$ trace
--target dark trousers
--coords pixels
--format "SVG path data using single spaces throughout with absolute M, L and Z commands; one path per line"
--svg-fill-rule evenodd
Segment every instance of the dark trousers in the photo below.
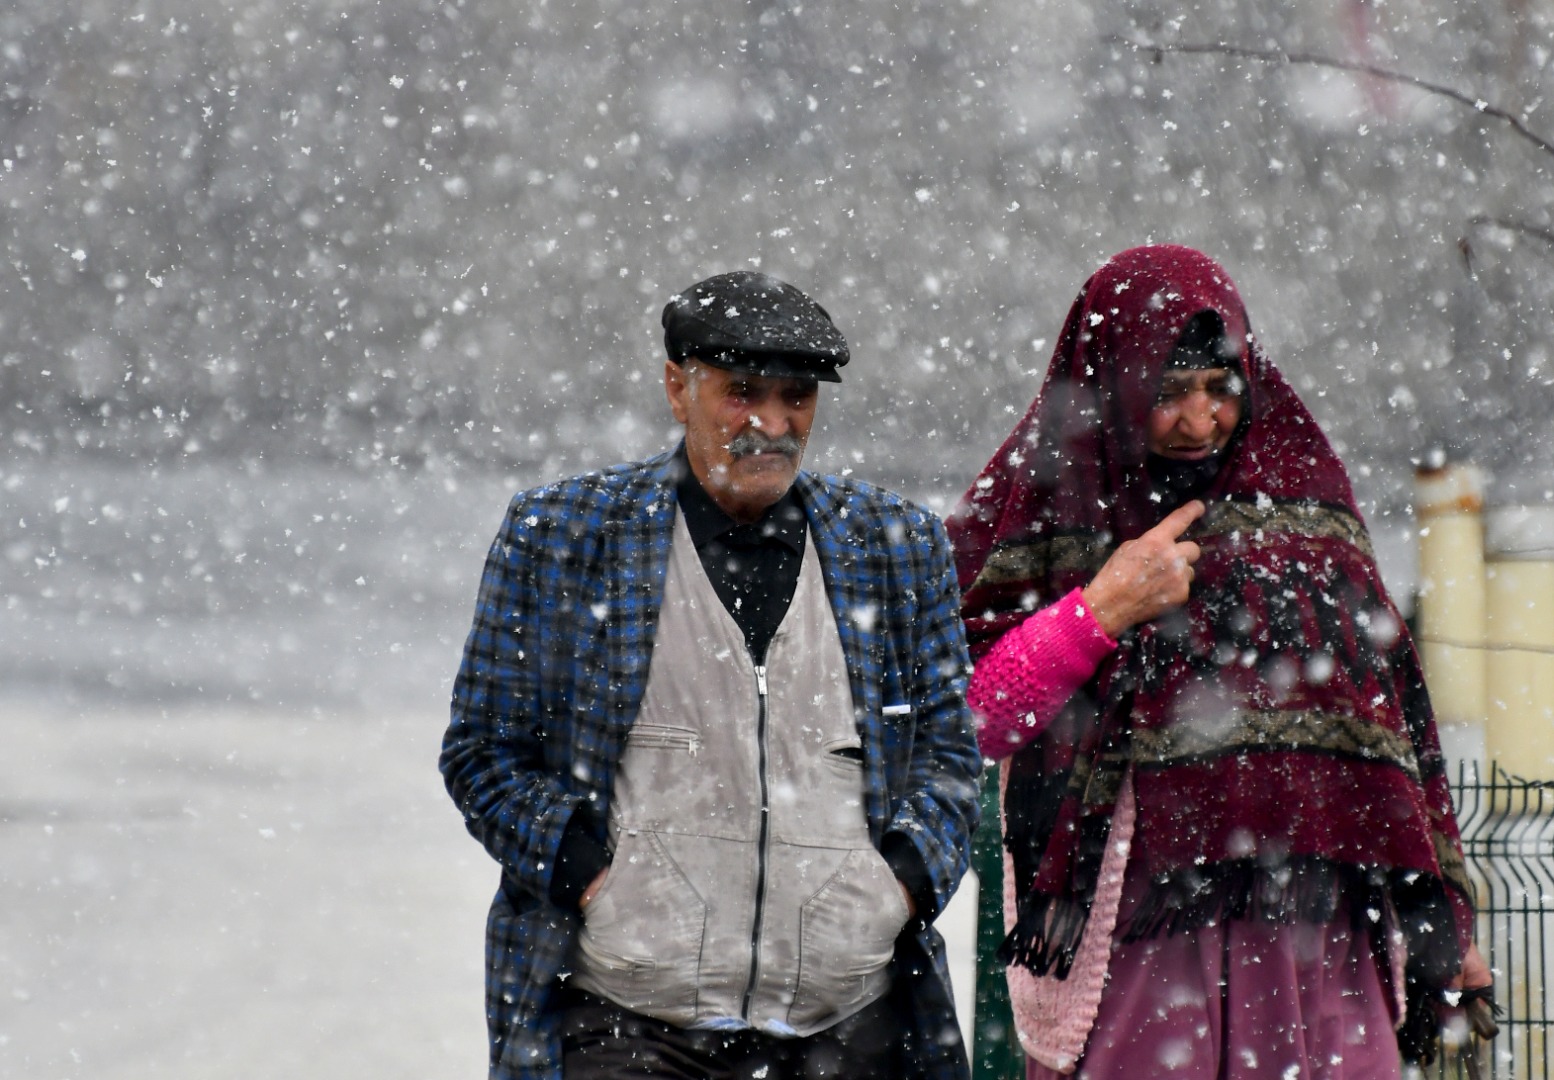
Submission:
M 820 1080 L 834 1077 L 849 1080 L 890 1080 L 899 1075 L 899 1026 L 890 1007 L 890 994 L 833 1027 L 806 1038 L 781 1039 L 750 1030 L 732 1032 L 689 1030 L 638 1014 L 584 992 L 569 989 L 562 994 L 563 1080 L 603 1080 L 618 1077 L 659 1080 Z

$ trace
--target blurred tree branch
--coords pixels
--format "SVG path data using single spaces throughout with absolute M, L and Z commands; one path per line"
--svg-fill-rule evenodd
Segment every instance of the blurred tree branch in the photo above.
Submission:
M 1493 227 L 1519 233 L 1536 238 L 1554 247 L 1554 229 L 1537 226 L 1513 219 L 1488 215 L 1476 215 L 1468 220 L 1472 228 Z
M 1414 87 L 1431 94 L 1448 98 L 1507 124 L 1515 133 L 1554 158 L 1554 141 L 1532 130 L 1510 111 L 1446 85 L 1431 82 L 1403 72 L 1398 72 L 1369 63 L 1343 60 L 1313 53 L 1244 47 L 1225 43 L 1188 43 L 1166 44 L 1112 37 L 1110 43 L 1153 54 L 1157 63 L 1167 53 L 1228 56 L 1281 65 L 1305 65 L 1357 72 L 1380 79 Z
M 1473 230 L 1485 228 L 1496 228 L 1535 238 L 1554 248 L 1554 230 L 1533 225 L 1519 220 L 1491 215 L 1479 214 L 1470 218 L 1468 224 L 1470 235 Z M 1473 244 L 1468 234 L 1459 239 L 1458 246 L 1466 271 L 1471 276 L 1476 273 Z

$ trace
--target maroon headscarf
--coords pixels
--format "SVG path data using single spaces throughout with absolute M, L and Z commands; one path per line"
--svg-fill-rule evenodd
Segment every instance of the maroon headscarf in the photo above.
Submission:
M 1383 586 L 1345 470 L 1309 412 L 1257 345 L 1236 289 L 1223 269 L 1197 250 L 1153 245 L 1122 252 L 1092 276 L 1069 312 L 1040 394 L 949 519 L 974 658 L 1033 611 L 1088 583 L 1116 546 L 1149 530 L 1168 511 L 1148 474 L 1146 425 L 1167 359 L 1193 317 L 1213 311 L 1223 324 L 1227 366 L 1239 366 L 1247 381 L 1242 421 L 1204 498 L 1210 509 L 1189 534 L 1203 548 L 1186 608 L 1134 629 L 1042 737 L 1011 759 L 1005 806 L 1006 844 L 1013 860 L 1020 910 L 1004 956 L 1041 974 L 1066 975 L 1088 915 L 1117 793 L 1130 766 L 1139 810 L 1131 855 L 1150 876 L 1152 894 L 1127 932 L 1134 936 L 1181 930 L 1226 917 L 1331 920 L 1343 886 L 1356 919 L 1368 909 L 1402 921 L 1416 969 L 1437 986 L 1455 973 L 1472 930 L 1467 881 L 1437 734 L 1412 642 Z

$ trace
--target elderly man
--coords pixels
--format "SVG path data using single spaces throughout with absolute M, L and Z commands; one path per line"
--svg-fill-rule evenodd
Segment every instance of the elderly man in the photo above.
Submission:
M 940 938 L 930 925 L 958 886 L 976 819 L 978 755 L 963 695 L 967 664 L 949 548 L 938 519 L 882 489 L 799 471 L 823 382 L 839 382 L 848 347 L 825 310 L 794 287 L 757 272 L 708 278 L 673 298 L 664 311 L 667 402 L 686 435 L 674 451 L 517 495 L 488 557 L 440 760 L 446 783 L 470 830 L 502 868 L 487 932 L 491 1078 L 550 1080 L 621 1076 L 673 1078 L 966 1077 Z

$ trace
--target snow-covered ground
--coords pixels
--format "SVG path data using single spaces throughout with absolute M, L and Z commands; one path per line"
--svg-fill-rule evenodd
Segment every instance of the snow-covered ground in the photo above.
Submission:
M 442 1077 L 481 1075 L 484 1059 L 480 958 L 483 911 L 494 877 L 487 859 L 464 832 L 435 774 L 438 716 L 427 713 L 349 715 L 328 710 L 246 711 L 202 706 L 91 708 L 4 703 L 6 749 L 0 764 L 0 1076 L 25 1080 L 77 1078 Z

